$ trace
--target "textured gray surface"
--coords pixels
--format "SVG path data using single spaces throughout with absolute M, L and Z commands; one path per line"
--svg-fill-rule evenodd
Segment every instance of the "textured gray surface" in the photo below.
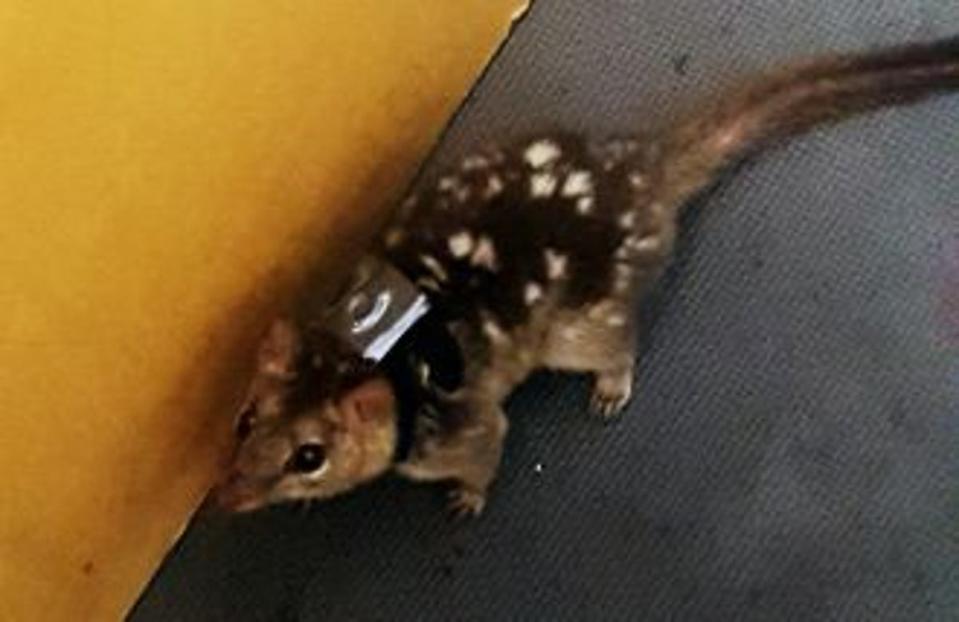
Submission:
M 631 620 L 959 620 L 959 96 L 911 109 L 874 115 L 764 153 L 694 207 L 674 268 L 643 312 L 652 322 L 643 347 L 637 399 L 621 420 L 607 427 L 586 416 L 586 384 L 580 379 L 538 376 L 509 405 L 514 424 L 502 474 L 486 516 L 458 527 L 445 522 L 439 489 L 387 482 L 302 514 L 286 507 L 235 519 L 210 519 L 193 525 L 132 616 L 132 620 L 483 620 L 504 619 Z M 599 135 L 653 126 L 672 117 L 675 108 L 726 83 L 732 75 L 799 55 L 959 33 L 959 4 L 949 0 L 804 0 L 540 0 L 489 72 L 434 159 L 439 164 L 477 143 L 559 125 Z

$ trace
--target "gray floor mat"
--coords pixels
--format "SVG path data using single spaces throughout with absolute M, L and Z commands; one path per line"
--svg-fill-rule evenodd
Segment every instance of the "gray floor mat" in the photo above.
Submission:
M 677 259 L 659 291 L 640 311 L 648 318 L 636 399 L 622 419 L 608 426 L 586 416 L 586 382 L 547 374 L 536 378 L 511 401 L 512 429 L 500 480 L 488 511 L 479 521 L 456 526 L 446 522 L 440 489 L 386 481 L 303 514 L 284 507 L 245 517 L 196 522 L 131 615 L 134 621 L 171 620 L 959 620 L 959 96 L 909 109 L 880 113 L 768 151 L 737 172 L 691 210 Z M 733 75 L 794 56 L 959 33 L 959 2 L 940 0 L 804 0 L 539 0 L 482 82 L 433 160 L 434 167 L 479 143 L 558 126 L 600 135 L 659 125 L 678 107 L 725 84 Z

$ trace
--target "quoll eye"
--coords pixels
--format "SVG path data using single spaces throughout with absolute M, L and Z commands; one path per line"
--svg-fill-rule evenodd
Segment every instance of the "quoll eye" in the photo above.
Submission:
M 303 474 L 309 474 L 314 473 L 321 469 L 326 463 L 326 457 L 325 450 L 322 445 L 315 443 L 308 443 L 298 447 L 290 461 L 289 466 L 292 471 Z
M 248 437 L 255 422 L 256 410 L 255 406 L 251 405 L 242 411 L 237 419 L 236 430 L 236 436 L 242 440 Z

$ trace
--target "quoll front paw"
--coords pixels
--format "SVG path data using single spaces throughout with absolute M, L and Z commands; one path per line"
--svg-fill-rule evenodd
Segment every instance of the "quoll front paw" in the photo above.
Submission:
M 449 493 L 449 510 L 452 517 L 458 519 L 478 516 L 483 511 L 486 501 L 486 494 L 471 488 L 463 487 L 457 487 Z
M 632 394 L 632 369 L 624 371 L 612 373 L 601 373 L 597 375 L 591 402 L 591 410 L 604 418 L 610 418 L 621 412 L 630 401 Z

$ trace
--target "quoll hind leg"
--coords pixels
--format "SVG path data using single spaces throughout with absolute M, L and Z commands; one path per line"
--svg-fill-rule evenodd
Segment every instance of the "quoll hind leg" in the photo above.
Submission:
M 480 514 L 484 508 L 489 488 L 495 478 L 501 459 L 503 443 L 508 427 L 508 422 L 499 404 L 471 404 L 463 424 L 454 430 L 423 439 L 418 439 L 410 459 L 397 467 L 398 474 L 410 479 L 424 481 L 453 480 L 456 487 L 450 492 L 450 510 L 458 517 Z
M 566 313 L 559 316 L 550 331 L 544 357 L 544 365 L 550 368 L 564 371 L 593 373 L 594 381 L 591 409 L 604 417 L 609 418 L 620 412 L 630 402 L 636 359 L 636 323 L 628 304 L 616 305 L 598 305 L 584 312 Z

